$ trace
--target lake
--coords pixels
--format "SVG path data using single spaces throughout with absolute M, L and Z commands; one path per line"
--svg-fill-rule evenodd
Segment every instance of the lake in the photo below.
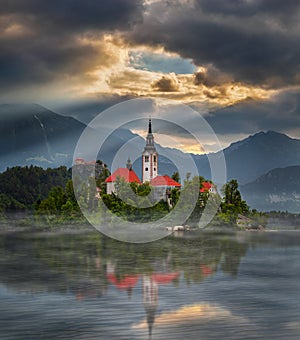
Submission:
M 216 233 L 191 234 L 187 237 L 169 237 L 149 244 L 129 244 L 110 239 L 95 231 L 88 230 L 74 231 L 70 230 L 40 231 L 26 229 L 0 232 L 0 339 L 165 339 L 300 339 L 300 233 L 296 231 Z

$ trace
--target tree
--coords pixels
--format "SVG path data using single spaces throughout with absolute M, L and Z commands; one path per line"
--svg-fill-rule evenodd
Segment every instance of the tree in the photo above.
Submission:
M 242 198 L 240 193 L 238 189 L 238 184 L 237 180 L 233 179 L 232 180 L 225 184 L 225 185 L 222 190 L 223 194 L 224 194 L 223 201 L 221 205 L 221 206 L 222 213 L 227 213 L 232 214 L 234 218 L 239 214 L 245 214 L 245 215 L 249 214 L 249 208 L 247 204 Z
M 173 173 L 171 177 L 172 179 L 179 183 L 180 183 L 180 176 L 178 172 L 177 171 Z

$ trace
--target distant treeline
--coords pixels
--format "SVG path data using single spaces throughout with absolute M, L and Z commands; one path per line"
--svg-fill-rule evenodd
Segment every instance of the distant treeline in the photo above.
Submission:
M 24 166 L 26 167 L 17 166 L 15 167 L 9 168 L 4 172 L 0 174 L 0 210 L 10 210 L 33 209 L 36 204 L 47 198 L 51 190 L 55 187 L 65 187 L 67 183 L 71 178 L 71 170 L 64 166 L 60 166 L 59 168 L 51 168 L 45 169 L 35 166 Z

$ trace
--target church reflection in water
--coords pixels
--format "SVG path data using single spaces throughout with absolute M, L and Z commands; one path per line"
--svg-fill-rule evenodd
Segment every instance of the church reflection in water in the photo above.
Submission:
M 247 252 L 248 244 L 231 236 L 213 237 L 208 234 L 199 235 L 196 239 L 185 239 L 167 238 L 163 240 L 145 245 L 132 245 L 105 238 L 93 233 L 84 236 L 75 234 L 71 236 L 62 234 L 49 237 L 38 234 L 31 238 L 18 233 L 0 236 L 0 244 L 2 244 L 2 254 L 0 264 L 0 271 L 6 274 L 1 277 L 0 282 L 12 290 L 23 293 L 36 294 L 43 292 L 57 292 L 61 294 L 73 294 L 78 302 L 92 303 L 87 299 L 94 298 L 106 299 L 103 306 L 110 308 L 110 297 L 122 301 L 122 292 L 128 295 L 129 299 L 135 302 L 140 301 L 140 305 L 136 311 L 146 318 L 137 324 L 131 324 L 131 328 L 137 330 L 146 330 L 151 338 L 155 325 L 166 324 L 171 318 L 165 316 L 164 311 L 159 312 L 159 294 L 165 297 L 166 290 L 161 286 L 167 286 L 167 290 L 171 295 L 174 287 L 180 288 L 183 284 L 199 284 L 219 270 L 232 276 L 236 277 L 241 259 Z M 109 289 L 112 285 L 118 290 L 119 294 L 109 294 Z M 119 310 L 110 311 L 115 317 Z M 174 319 L 181 320 L 181 315 L 176 315 Z M 137 293 L 133 296 L 133 290 Z M 22 251 L 25 246 L 26 252 Z
M 166 263 L 171 260 L 169 255 L 167 260 L 163 260 L 159 266 L 156 262 L 155 267 L 159 267 L 165 271 L 156 271 L 150 274 L 144 274 L 126 275 L 119 279 L 116 274 L 116 266 L 110 261 L 107 262 L 106 269 L 106 276 L 109 282 L 117 288 L 121 290 L 125 290 L 130 298 L 134 288 L 141 280 L 142 288 L 142 300 L 146 315 L 146 321 L 147 321 L 149 340 L 152 336 L 152 331 L 154 326 L 156 313 L 159 301 L 159 285 L 165 285 L 176 284 L 180 278 L 180 271 L 168 271 Z M 207 277 L 216 272 L 217 266 L 213 265 L 210 266 L 201 264 L 199 269 L 202 273 L 203 277 Z

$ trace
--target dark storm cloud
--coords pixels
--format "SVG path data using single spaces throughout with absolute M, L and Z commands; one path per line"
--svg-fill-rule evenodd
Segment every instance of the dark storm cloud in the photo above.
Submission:
M 264 100 L 260 101 L 250 100 L 228 107 L 212 112 L 204 117 L 208 122 L 217 134 L 226 135 L 226 134 L 255 133 L 262 130 L 271 130 L 289 133 L 291 130 L 295 133 L 300 124 L 300 96 L 299 92 L 293 91 L 287 91 L 268 100 Z
M 134 23 L 141 19 L 142 1 L 138 0 L 53 0 L 49 1 L 45 0 L 1 0 L 0 5 L 0 14 L 5 15 L 18 16 L 20 20 L 29 22 L 31 25 L 35 25 L 37 29 L 42 30 L 48 29 L 55 30 L 71 30 L 72 32 L 92 29 L 101 30 L 127 29 Z
M 61 77 L 67 77 L 71 79 L 77 76 L 84 78 L 84 74 L 92 69 L 108 61 L 105 52 L 101 53 L 101 47 L 82 42 L 81 38 L 100 38 L 105 33 L 117 30 L 128 30 L 132 25 L 141 20 L 142 0 L 87 0 L 83 1 L 75 0 L 1 0 L 0 5 L 0 89 L 7 90 L 26 85 L 46 83 Z
M 245 17 L 253 16 L 259 13 L 265 13 L 279 16 L 283 19 L 285 19 L 289 16 L 293 16 L 295 14 L 295 5 L 297 2 L 297 0 L 288 0 L 284 1 L 284 5 L 282 0 L 228 0 L 224 1 L 220 0 L 196 0 L 195 2 L 198 6 L 195 7 L 201 8 L 204 12 L 209 13 L 231 14 L 240 16 Z
M 229 75 L 224 74 L 211 65 L 208 65 L 205 71 L 201 71 L 195 72 L 194 77 L 194 81 L 195 85 L 199 85 L 201 84 L 210 87 L 218 85 L 222 85 L 222 84 L 230 82 L 232 80 L 229 76 Z
M 142 25 L 137 25 L 134 31 L 129 34 L 129 38 L 138 43 L 147 43 L 153 45 L 164 45 L 169 51 L 178 52 L 182 57 L 191 58 L 199 65 L 211 64 L 221 71 L 232 75 L 236 81 L 273 87 L 283 86 L 287 84 L 300 84 L 300 58 L 299 1 L 256 0 L 248 1 L 221 1 L 200 0 L 195 3 L 189 1 L 181 4 L 177 1 L 171 2 L 160 2 L 152 5 L 148 9 Z
M 11 41 L 1 41 L 0 62 L 0 87 L 21 86 L 25 84 L 30 84 L 41 83 L 46 81 L 50 81 L 62 75 L 67 74 L 71 76 L 76 75 L 79 69 L 84 72 L 88 70 L 91 63 L 95 62 L 98 55 L 97 51 L 91 46 L 84 46 L 79 45 L 72 39 L 65 41 L 61 38 L 51 38 L 45 39 L 37 37 L 34 41 L 29 41 L 22 39 L 15 39 Z
M 231 80 L 269 87 L 277 87 L 300 84 L 300 57 L 299 0 L 181 0 L 153 2 L 147 5 L 140 0 L 0 0 L 0 90 L 26 85 L 46 83 L 62 76 L 69 77 L 83 77 L 87 72 L 108 61 L 109 57 L 100 49 L 92 44 L 79 42 L 78 38 L 100 39 L 103 34 L 109 32 L 122 32 L 129 42 L 145 45 L 163 45 L 168 50 L 178 53 L 182 56 L 193 60 L 198 65 L 208 66 L 208 73 L 195 73 L 195 85 L 213 86 Z M 15 30 L 19 24 L 19 31 L 14 33 L 10 32 Z M 167 85 L 165 81 L 161 81 L 162 85 Z

